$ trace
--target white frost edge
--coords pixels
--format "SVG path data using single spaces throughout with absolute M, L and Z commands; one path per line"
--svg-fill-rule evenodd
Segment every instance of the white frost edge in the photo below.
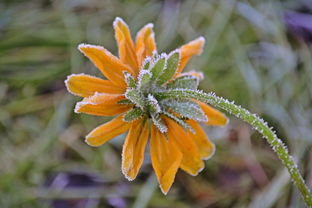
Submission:
M 161 111 L 161 109 L 159 104 L 157 100 L 152 94 L 148 94 L 148 99 L 155 107 L 156 105 L 156 113 L 162 112 Z
M 179 56 L 179 60 L 177 65 L 176 70 L 172 78 L 163 84 L 167 83 L 175 78 L 180 72 L 178 72 L 178 68 L 180 67 L 181 57 L 181 49 L 176 49 L 172 51 L 167 55 L 166 61 L 167 60 L 171 57 L 169 56 L 172 56 L 174 53 L 178 53 Z
M 77 102 L 74 109 L 74 112 L 78 114 L 82 112 L 79 112 L 80 108 L 85 105 L 89 104 L 94 105 L 94 103 L 87 101 L 79 101 L 81 102 Z
M 118 22 L 120 22 L 124 25 L 129 29 L 129 28 L 126 22 L 120 17 L 116 17 L 114 21 L 113 22 L 113 27 L 115 30 L 118 26 L 118 24 L 117 26 Z
M 145 69 L 142 68 L 149 62 L 150 62 L 149 68 L 144 70 L 150 70 L 151 66 L 152 64 L 153 66 L 153 61 L 151 57 L 147 56 L 149 57 L 146 57 L 143 61 L 141 65 L 141 67 L 140 71 Z
M 71 74 L 67 76 L 66 80 L 64 80 L 65 86 L 68 92 L 72 94 L 73 95 L 81 97 L 83 96 L 80 96 L 74 93 L 70 90 L 68 85 L 69 85 L 68 83 L 71 78 L 71 77 L 80 76 L 86 76 L 92 78 L 98 79 L 100 80 L 104 80 L 100 78 L 98 78 L 98 77 L 87 74 L 81 73 L 77 73 L 79 74 Z
M 82 73 L 78 73 L 80 74 L 71 74 L 67 76 L 66 80 L 64 80 L 64 83 L 67 90 L 70 94 L 77 96 L 77 94 L 75 94 L 70 90 L 68 85 L 70 85 L 68 83 L 71 77 L 84 75 L 92 77 L 92 76 Z
M 82 100 L 82 101 L 76 103 L 74 111 L 76 113 L 81 113 L 77 111 L 84 105 L 90 104 L 91 105 L 98 105 L 102 103 L 98 102 L 92 102 L 87 100 L 86 102 L 86 100 Z M 93 95 L 87 98 L 87 99 L 94 98 L 98 97 L 99 96 L 107 94 L 108 93 L 101 93 L 96 91 Z
M 147 23 L 146 25 L 142 27 L 136 35 L 136 42 L 138 38 L 138 37 L 145 29 L 149 28 L 153 29 L 154 28 L 154 24 L 152 23 Z M 153 37 L 154 39 L 155 37 L 154 32 L 151 33 L 151 34 Z
M 140 70 L 138 77 L 138 83 L 137 87 L 140 88 L 141 88 L 141 83 L 144 76 L 144 75 L 148 74 L 151 79 L 152 75 L 150 71 L 148 70 L 143 69 L 145 70 Z
M 205 157 L 201 159 L 203 160 L 209 160 L 213 155 L 214 157 L 214 155 L 216 151 L 216 147 L 214 143 L 213 143 L 209 140 L 211 143 L 213 147 L 212 146 L 212 151 L 208 157 Z
M 195 77 L 198 81 L 202 81 L 204 79 L 204 75 L 203 72 L 192 70 L 190 71 L 184 72 L 179 74 L 177 77 L 177 78 L 179 77 L 186 76 L 190 76 Z M 199 77 L 192 75 L 193 71 L 194 73 L 198 73 L 199 75 Z
M 200 43 L 201 41 L 201 48 L 199 53 L 195 55 L 199 55 L 198 56 L 202 54 L 205 43 L 206 42 L 204 37 L 202 36 L 199 37 L 193 40 L 188 43 L 187 44 L 187 45 L 192 44 L 199 41 Z
M 129 177 L 126 173 L 127 173 L 127 171 L 124 167 L 124 148 L 125 148 L 123 144 L 122 154 L 121 152 L 122 159 L 121 166 L 121 171 L 122 173 L 128 181 L 132 181 L 136 179 L 134 178 Z M 133 165 L 133 160 L 132 162 L 132 167 Z
M 86 56 L 83 50 L 81 49 L 84 48 L 93 48 L 98 50 L 104 53 L 105 53 L 105 55 L 112 57 L 116 59 L 119 59 L 110 52 L 102 46 L 98 45 L 86 44 L 87 43 L 82 43 L 80 44 L 79 44 L 77 48 L 78 48 L 78 50 Z

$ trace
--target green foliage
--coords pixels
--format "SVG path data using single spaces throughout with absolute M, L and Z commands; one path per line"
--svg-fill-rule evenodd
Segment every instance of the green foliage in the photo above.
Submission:
M 128 72 L 125 71 L 124 74 L 125 80 L 127 84 L 127 86 L 131 87 L 132 88 L 136 88 L 136 82 L 132 75 Z
M 179 99 L 170 99 L 162 100 L 162 105 L 167 109 L 172 110 L 177 113 L 183 117 L 190 119 L 196 120 L 200 122 L 206 122 L 209 120 L 208 119 L 205 114 L 202 110 L 200 106 L 196 103 L 190 100 L 186 99 L 182 99 L 178 98 Z
M 167 126 L 166 126 L 158 113 L 151 113 L 150 115 L 152 119 L 153 124 L 158 128 L 160 132 L 164 133 L 167 132 L 168 129 Z
M 144 112 L 139 108 L 134 108 L 130 110 L 125 114 L 123 119 L 128 122 L 130 122 L 139 118 L 143 116 L 144 114 Z
M 167 111 L 165 111 L 162 113 L 168 117 L 173 120 L 180 125 L 185 129 L 185 131 L 189 130 L 194 133 L 195 133 L 194 129 L 182 119 Z
M 170 54 L 169 54 L 167 58 L 165 67 L 157 80 L 158 84 L 163 84 L 170 80 L 176 72 L 177 70 L 180 58 L 180 52 L 178 51 L 174 51 Z
M 141 92 L 136 89 L 131 89 L 131 88 L 127 90 L 125 94 L 126 98 L 128 99 L 135 104 L 135 105 L 143 110 L 144 110 L 145 106 L 145 100 L 141 93 Z
M 184 76 L 179 77 L 171 82 L 166 86 L 169 88 L 174 88 L 191 89 L 197 89 L 198 87 L 199 81 L 196 77 L 188 75 Z
M 164 57 L 160 57 L 160 58 L 155 60 L 155 63 L 151 66 L 152 80 L 157 80 L 159 76 L 164 69 L 166 62 L 166 58 Z

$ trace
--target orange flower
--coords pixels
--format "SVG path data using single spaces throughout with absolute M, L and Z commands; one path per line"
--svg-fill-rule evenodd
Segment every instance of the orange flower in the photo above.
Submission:
M 210 125 L 224 126 L 227 122 L 227 118 L 220 112 L 204 103 L 190 99 L 175 99 L 157 97 L 157 92 L 175 89 L 197 89 L 199 80 L 203 79 L 203 74 L 194 71 L 181 73 L 183 68 L 192 56 L 201 54 L 205 39 L 201 36 L 169 54 L 158 55 L 155 40 L 152 24 L 147 24 L 137 34 L 135 44 L 133 41 L 127 24 L 120 18 L 116 18 L 113 25 L 119 50 L 119 58 L 113 55 L 103 47 L 85 44 L 80 44 L 78 48 L 84 55 L 88 57 L 103 74 L 107 80 L 84 74 L 74 74 L 69 76 L 65 82 L 68 91 L 75 95 L 83 97 L 83 100 L 77 103 L 75 109 L 75 113 L 83 113 L 100 116 L 116 116 L 113 120 L 97 127 L 86 136 L 86 143 L 92 146 L 100 146 L 116 136 L 128 131 L 122 150 L 122 172 L 129 181 L 135 179 L 143 162 L 145 149 L 148 139 L 150 139 L 149 146 L 151 157 L 151 161 L 162 191 L 165 195 L 169 190 L 174 180 L 178 167 L 192 175 L 197 175 L 204 167 L 203 160 L 211 157 L 215 150 L 214 144 L 210 141 L 198 122 L 203 122 Z

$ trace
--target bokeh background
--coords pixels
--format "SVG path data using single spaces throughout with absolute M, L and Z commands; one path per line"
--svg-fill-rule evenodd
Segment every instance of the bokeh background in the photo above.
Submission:
M 79 99 L 66 92 L 64 81 L 70 73 L 84 73 L 101 76 L 95 68 L 76 48 L 79 43 L 98 44 L 117 54 L 112 25 L 114 18 L 119 15 L 129 23 L 133 36 L 146 23 L 153 22 L 159 51 L 168 52 L 201 35 L 206 38 L 205 52 L 199 57 L 194 57 L 185 70 L 201 70 L 205 75 L 205 80 L 201 82 L 200 88 L 208 92 L 213 91 L 262 116 L 276 130 L 278 135 L 287 145 L 294 156 L 308 184 L 312 187 L 312 162 L 311 157 L 312 125 L 312 1 L 244 0 L 102 0 L 0 0 L 0 207 L 44 208 L 49 207 L 57 208 L 132 207 L 214 207 L 219 208 L 238 207 L 305 207 L 287 172 L 264 139 L 246 124 L 232 117 L 228 127 L 207 127 L 206 131 L 218 147 L 215 156 L 206 162 L 206 168 L 196 177 L 189 176 L 182 171 L 178 172 L 175 182 L 167 197 L 161 193 L 151 167 L 148 155 L 136 181 L 128 182 L 121 173 L 121 150 L 124 134 L 99 148 L 93 148 L 84 143 L 84 136 L 96 126 L 111 119 L 73 113 L 74 103 Z

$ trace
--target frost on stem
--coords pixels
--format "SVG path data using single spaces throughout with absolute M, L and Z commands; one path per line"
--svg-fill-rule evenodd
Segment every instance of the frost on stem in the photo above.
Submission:
M 243 108 L 239 106 L 235 105 L 233 101 L 231 102 L 223 98 L 217 96 L 213 93 L 205 93 L 201 91 L 197 90 L 178 89 L 174 89 L 166 92 L 159 92 L 154 96 L 161 100 L 171 98 L 179 99 L 183 98 L 194 99 L 210 104 L 214 106 L 222 109 L 240 118 L 251 125 L 255 129 L 260 133 L 261 133 L 271 146 L 278 156 L 284 165 L 288 170 L 293 181 L 299 190 L 303 198 L 308 206 L 312 206 L 312 196 L 301 175 L 299 170 L 292 157 L 288 154 L 288 150 L 284 143 L 280 140 L 264 120 L 260 118 L 255 114 L 251 114 L 250 112 Z

